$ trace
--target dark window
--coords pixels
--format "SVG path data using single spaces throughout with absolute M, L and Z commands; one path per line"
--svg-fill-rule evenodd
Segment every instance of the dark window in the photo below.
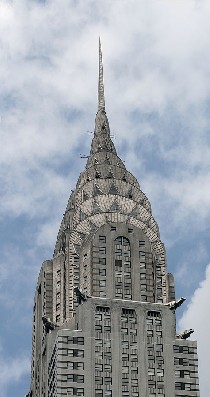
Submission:
M 101 254 L 105 255 L 106 253 L 106 247 L 99 247 L 99 254 Z
M 67 380 L 71 382 L 84 383 L 84 375 L 74 374 L 68 374 L 67 376 Z
M 99 242 L 102 243 L 106 243 L 106 236 L 99 236 Z
M 97 306 L 96 308 L 96 312 L 101 312 L 99 313 L 104 312 L 109 312 L 110 311 L 109 307 L 103 306 Z
M 185 390 L 185 383 L 181 382 L 175 382 L 175 390 Z
M 161 313 L 156 311 L 148 311 L 148 315 L 147 313 L 148 317 L 161 317 Z
M 99 264 L 102 265 L 106 265 L 106 258 L 99 258 Z

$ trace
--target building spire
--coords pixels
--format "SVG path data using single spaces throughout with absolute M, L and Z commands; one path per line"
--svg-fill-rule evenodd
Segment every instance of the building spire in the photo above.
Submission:
M 99 36 L 99 72 L 98 89 L 98 110 L 103 109 L 105 109 L 105 102 L 104 91 L 103 74 L 103 65 L 102 58 L 101 41 Z
M 103 66 L 102 59 L 101 42 L 99 36 L 99 69 L 98 92 L 98 110 L 96 115 L 94 135 L 91 146 L 91 150 L 90 155 L 94 155 L 99 152 L 111 152 L 116 154 L 116 150 L 110 136 L 110 131 L 108 119 L 105 110 L 104 86 L 103 81 Z

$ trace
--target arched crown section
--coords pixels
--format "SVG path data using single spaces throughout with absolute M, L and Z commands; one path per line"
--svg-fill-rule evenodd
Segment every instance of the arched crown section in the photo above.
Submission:
M 90 235 L 88 240 L 84 241 L 81 248 L 80 259 L 80 287 L 87 295 L 115 299 L 132 300 L 136 301 L 164 303 L 164 287 L 166 280 L 166 270 L 149 239 L 145 232 L 141 229 L 133 225 L 124 223 L 111 223 L 103 225 Z

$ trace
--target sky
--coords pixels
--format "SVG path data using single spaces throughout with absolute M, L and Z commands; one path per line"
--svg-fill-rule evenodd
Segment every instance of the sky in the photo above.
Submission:
M 139 180 L 141 188 L 151 202 L 154 217 L 158 223 L 162 240 L 166 247 L 168 271 L 173 272 L 176 283 L 176 295 L 186 297 L 187 301 L 178 311 L 177 331 L 194 328 L 195 332 L 190 339 L 197 339 L 200 368 L 201 397 L 207 397 L 210 389 L 209 365 L 210 347 L 209 333 L 210 319 L 208 304 L 210 297 L 210 114 L 210 0 L 46 0 L 0 0 L 0 233 L 0 325 L 0 397 L 22 397 L 29 391 L 30 373 L 32 313 L 33 298 L 38 274 L 43 261 L 52 257 L 58 229 L 70 194 L 87 161 L 80 156 L 89 154 L 97 105 L 98 51 L 98 38 L 100 34 L 103 49 L 106 108 L 114 143 L 119 156 L 124 160 L 127 168 Z

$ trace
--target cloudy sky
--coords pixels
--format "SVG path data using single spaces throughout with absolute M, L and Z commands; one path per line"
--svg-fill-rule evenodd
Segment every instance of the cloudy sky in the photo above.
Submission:
M 137 177 L 143 190 L 152 204 L 153 214 L 159 225 L 162 239 L 166 246 L 169 270 L 175 274 L 177 296 L 187 296 L 187 302 L 179 312 L 178 330 L 195 328 L 194 338 L 198 340 L 200 367 L 201 397 L 207 397 L 210 389 L 209 365 L 210 347 L 209 331 L 210 319 L 208 304 L 210 297 L 210 122 L 210 0 L 45 0 L 0 0 L 0 147 L 0 226 L 1 230 L 0 285 L 1 324 L 0 341 L 0 397 L 22 397 L 28 392 L 30 379 L 31 331 L 32 305 L 37 276 L 43 260 L 51 258 L 58 229 L 68 198 L 86 161 L 80 158 L 80 153 L 88 156 L 97 106 L 98 36 L 101 35 L 104 60 L 106 108 L 117 151 L 129 170 Z

